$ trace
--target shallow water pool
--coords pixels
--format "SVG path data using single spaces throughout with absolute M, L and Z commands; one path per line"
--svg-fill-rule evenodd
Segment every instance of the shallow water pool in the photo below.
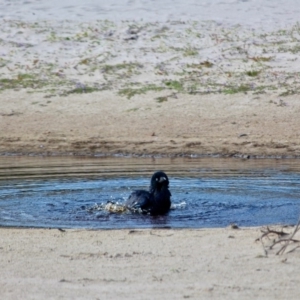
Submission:
M 74 228 L 103 228 L 107 229 L 126 228 L 145 228 L 160 227 L 183 228 L 222 227 L 234 223 L 240 226 L 254 226 L 279 223 L 292 224 L 296 223 L 300 214 L 300 160 L 253 160 L 209 158 L 178 158 L 174 159 L 164 158 L 75 158 L 11 157 L 0 157 L 0 226 L 49 227 Z M 154 217 L 129 213 L 113 213 L 103 208 L 108 201 L 122 204 L 134 189 L 148 189 L 151 174 L 157 170 L 164 170 L 169 176 L 172 199 L 172 209 L 167 216 Z

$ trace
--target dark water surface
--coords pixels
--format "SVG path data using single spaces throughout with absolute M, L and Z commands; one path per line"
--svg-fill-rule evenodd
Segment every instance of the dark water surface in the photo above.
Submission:
M 185 228 L 222 227 L 234 222 L 240 226 L 252 226 L 283 223 L 288 224 L 296 223 L 300 214 L 300 160 L 256 160 L 191 158 L 161 159 L 141 158 L 78 158 L 0 157 L 0 226 L 88 228 L 137 228 L 160 227 Z M 173 208 L 167 216 L 155 217 L 126 213 L 113 213 L 101 208 L 109 201 L 123 203 L 133 189 L 148 189 L 150 177 L 155 170 L 164 170 L 169 176 L 172 195 Z

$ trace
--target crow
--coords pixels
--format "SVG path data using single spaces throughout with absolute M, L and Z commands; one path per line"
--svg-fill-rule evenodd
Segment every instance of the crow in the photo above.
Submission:
M 171 194 L 168 188 L 169 186 L 169 181 L 167 176 L 163 171 L 159 171 L 154 173 L 151 179 L 150 185 L 149 192 L 144 190 L 137 190 L 131 193 L 131 194 L 125 203 L 125 205 L 129 210 L 134 211 L 139 211 L 144 214 L 157 215 L 162 215 L 166 214 L 169 210 L 171 205 Z

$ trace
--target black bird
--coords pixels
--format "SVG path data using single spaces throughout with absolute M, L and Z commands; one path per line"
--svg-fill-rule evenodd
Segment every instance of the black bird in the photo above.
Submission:
M 144 190 L 139 190 L 132 192 L 128 199 L 125 203 L 125 205 L 129 210 L 136 211 L 141 211 L 145 214 L 156 215 L 161 215 L 165 214 L 169 211 L 171 204 L 171 199 L 170 201 L 171 194 L 168 188 L 169 186 L 169 181 L 167 176 L 163 171 L 159 171 L 154 173 L 151 179 L 150 185 L 149 192 Z

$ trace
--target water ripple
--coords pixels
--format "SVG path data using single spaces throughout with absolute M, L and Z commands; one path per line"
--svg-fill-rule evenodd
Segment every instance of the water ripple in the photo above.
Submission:
M 125 158 L 113 159 L 40 159 L 0 158 L 0 226 L 60 227 L 79 228 L 138 228 L 161 227 L 186 228 L 215 227 L 227 226 L 231 223 L 236 223 L 240 226 L 254 226 L 278 223 L 294 224 L 299 217 L 300 162 L 284 160 L 279 162 L 275 160 L 265 160 L 253 161 L 212 159 L 157 159 L 129 159 Z M 172 208 L 168 216 L 153 217 L 146 215 L 133 214 L 122 210 L 122 205 L 133 189 L 148 189 L 150 175 L 157 169 L 163 169 L 169 176 L 172 195 Z M 106 203 L 117 203 L 115 208 Z

